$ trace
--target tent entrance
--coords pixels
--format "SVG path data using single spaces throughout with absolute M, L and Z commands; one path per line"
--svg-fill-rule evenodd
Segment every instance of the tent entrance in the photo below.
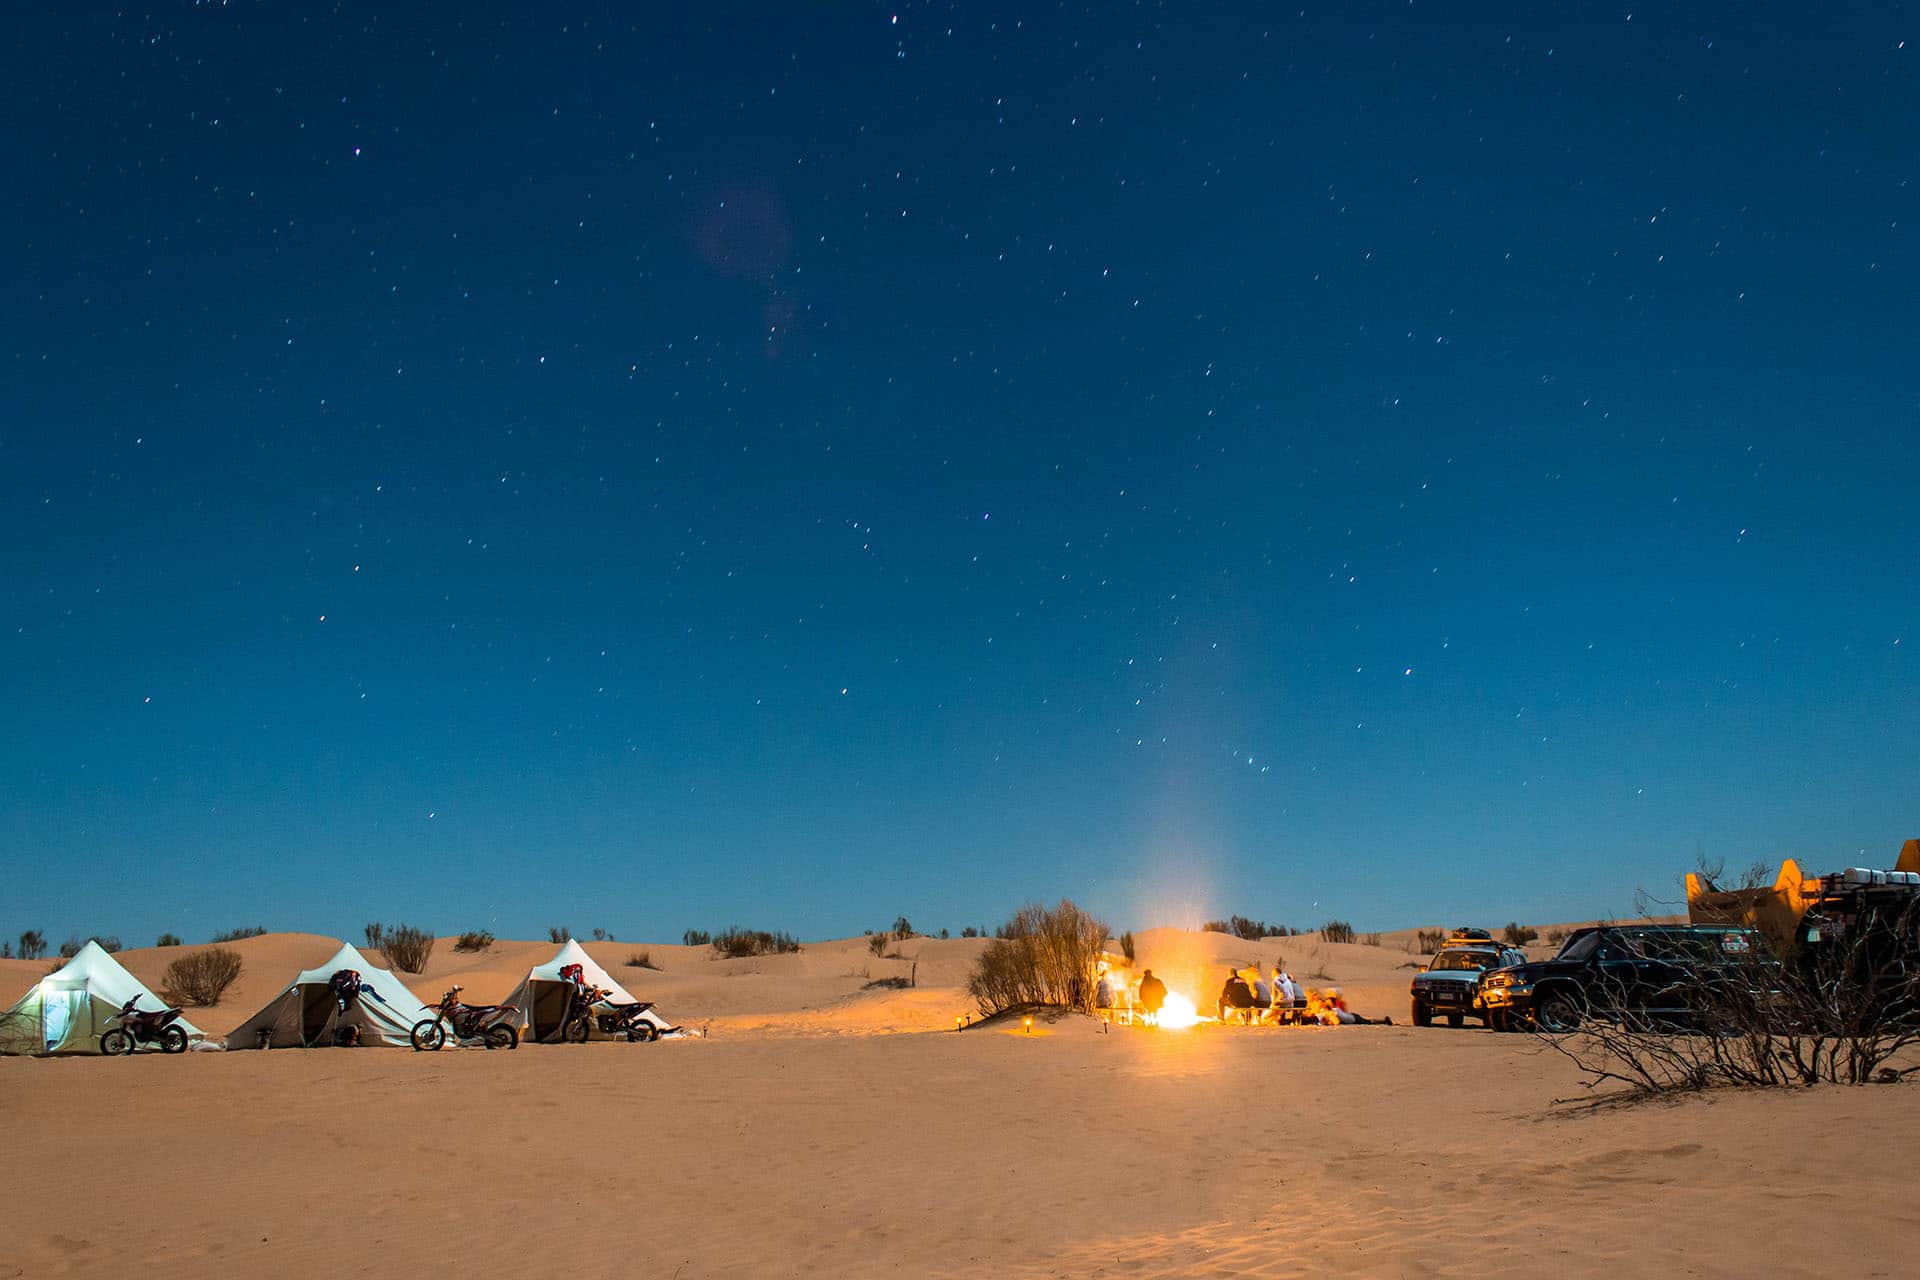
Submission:
M 45 1052 L 51 1053 L 60 1048 L 67 1038 L 83 1020 L 83 1011 L 90 1016 L 91 997 L 85 989 L 63 989 L 47 985 L 42 990 L 42 1022 Z
M 532 1039 L 542 1043 L 559 1039 L 571 1001 L 571 982 L 529 982 L 532 997 L 528 1010 L 529 1034 Z
M 310 983 L 299 988 L 301 1000 L 300 1013 L 300 1033 L 302 1045 L 309 1047 L 321 1043 L 328 1033 L 338 1011 L 337 1001 L 331 987 Z

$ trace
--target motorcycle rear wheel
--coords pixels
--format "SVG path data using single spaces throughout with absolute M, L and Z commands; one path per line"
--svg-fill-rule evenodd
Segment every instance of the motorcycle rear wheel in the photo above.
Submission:
M 447 1037 L 445 1029 L 437 1019 L 426 1019 L 415 1024 L 411 1030 L 409 1038 L 415 1051 L 438 1051 L 444 1046 Z
M 134 1051 L 135 1043 L 131 1033 L 123 1029 L 115 1028 L 103 1034 L 100 1041 L 101 1052 L 107 1056 L 129 1055 Z
M 164 1053 L 176 1054 L 186 1051 L 188 1038 L 184 1029 L 177 1025 L 169 1025 L 162 1030 L 160 1037 L 160 1044 Z
M 517 1048 L 519 1041 L 518 1029 L 508 1024 L 498 1024 L 487 1028 L 484 1034 L 484 1040 L 488 1048 L 513 1050 Z
M 639 1043 L 647 1043 L 657 1040 L 659 1036 L 659 1030 L 653 1023 L 642 1020 L 635 1023 L 628 1028 L 627 1037 L 630 1042 Z

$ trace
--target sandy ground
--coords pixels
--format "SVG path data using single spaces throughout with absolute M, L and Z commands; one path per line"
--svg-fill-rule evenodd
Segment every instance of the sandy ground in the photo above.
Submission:
M 471 1264 L 494 1274 L 757 1275 L 1441 1276 L 1526 1271 L 1569 1276 L 1909 1275 L 1920 1210 L 1907 1190 L 1920 1119 L 1912 1086 L 1741 1094 L 1597 1111 L 1555 1103 L 1583 1093 L 1572 1067 L 1525 1036 L 1404 1027 L 1100 1032 L 1089 1020 L 952 1032 L 973 941 L 904 943 L 916 959 L 874 960 L 857 939 L 757 961 L 721 962 L 681 948 L 594 944 L 600 962 L 678 1019 L 711 1028 L 709 1038 L 647 1045 L 526 1046 L 516 1052 L 360 1050 L 0 1061 L 0 1186 L 6 1187 L 0 1277 L 123 1274 L 401 1274 Z M 1361 1009 L 1403 1015 L 1409 956 L 1399 945 L 1335 947 L 1306 938 L 1253 944 L 1168 930 L 1141 934 L 1142 957 L 1182 989 L 1234 958 L 1327 970 Z M 333 940 L 285 934 L 251 941 L 240 995 L 193 1017 L 211 1032 L 238 1024 L 297 968 L 325 959 Z M 439 954 L 413 987 L 425 996 L 458 979 L 479 999 L 501 996 L 551 945 L 505 942 L 481 958 Z M 865 982 L 918 963 L 918 989 L 861 991 Z M 9 1001 L 46 964 L 0 969 L 0 998 Z M 129 967 L 151 981 L 167 954 L 131 952 Z M 624 968 L 625 955 L 645 948 L 664 971 Z

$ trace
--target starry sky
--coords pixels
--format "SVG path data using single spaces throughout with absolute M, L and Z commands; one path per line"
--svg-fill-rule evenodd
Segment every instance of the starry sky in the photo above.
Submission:
M 732 923 L 833 937 L 907 916 L 922 929 L 996 923 L 1023 901 L 1070 895 L 1126 928 L 1238 913 L 1303 926 L 1570 920 L 1629 909 L 1637 886 L 1665 891 L 1697 855 L 1885 865 L 1920 825 L 1919 553 L 1919 26 L 1911 6 L 1093 5 L 162 4 L 41 6 L 10 19 L 0 142 L 0 498 L 0 856 L 13 873 L 0 929 L 200 936 L 239 924 L 355 935 L 367 919 L 536 937 L 550 924 L 663 940 Z

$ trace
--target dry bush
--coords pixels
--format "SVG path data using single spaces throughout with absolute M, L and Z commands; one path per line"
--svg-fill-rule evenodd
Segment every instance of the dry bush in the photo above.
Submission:
M 453 944 L 453 951 L 463 953 L 482 952 L 488 950 L 495 941 L 494 935 L 485 930 L 462 932 Z
M 1130 966 L 1136 962 L 1136 943 L 1134 935 L 1130 930 L 1120 935 L 1119 942 L 1122 953 Z
M 683 946 L 706 946 L 711 944 L 712 936 L 709 932 L 695 929 L 689 929 L 683 932 Z
M 1352 943 L 1356 941 L 1355 931 L 1349 922 L 1334 920 L 1330 920 L 1322 926 L 1321 933 L 1324 940 L 1330 943 Z
M 625 962 L 626 966 L 658 971 L 661 967 L 653 960 L 650 949 L 630 953 Z
M 1535 941 L 1539 936 L 1539 930 L 1521 925 L 1516 922 L 1511 922 L 1502 930 L 1501 939 L 1508 945 L 1514 947 L 1523 947 Z
M 1364 945 L 1374 947 L 1378 947 L 1382 946 L 1382 938 L 1380 933 L 1376 932 L 1372 932 L 1363 936 L 1361 940 Z
M 1065 898 L 1051 910 L 1035 904 L 1022 908 L 983 950 L 968 981 L 968 990 L 985 1016 L 1023 1005 L 1050 1005 L 1091 1010 L 1099 959 L 1110 932 L 1104 923 Z
M 731 926 L 713 938 L 711 946 L 722 958 L 745 958 L 773 954 L 798 953 L 802 945 L 788 933 L 748 930 Z
M 1545 941 L 1550 945 L 1557 947 L 1565 943 L 1572 933 L 1570 929 L 1563 927 L 1556 927 L 1545 932 Z
M 163 977 L 161 994 L 169 1004 L 202 1007 L 215 1007 L 226 990 L 241 975 L 242 959 L 239 953 L 227 947 L 211 946 L 205 949 L 178 958 L 170 963 Z
M 116 953 L 122 949 L 122 944 L 118 936 L 104 935 L 91 935 L 86 938 L 71 936 L 60 946 L 59 951 L 62 958 L 71 959 L 90 941 L 95 943 L 108 953 Z
M 1920 1046 L 1920 894 L 1913 902 L 1879 922 L 1886 928 L 1840 928 L 1829 921 L 1827 941 L 1802 945 L 1781 961 L 1760 945 L 1684 969 L 1661 1001 L 1687 1009 L 1684 1018 L 1657 1021 L 1637 1011 L 1644 1004 L 1616 982 L 1589 992 L 1578 1031 L 1542 1037 L 1586 1073 L 1588 1089 L 1609 1082 L 1626 1086 L 1630 1096 L 1643 1098 L 1716 1087 L 1770 1087 L 1888 1082 L 1920 1070 L 1920 1066 L 1889 1066 L 1895 1060 L 1909 1061 Z
M 409 973 L 418 974 L 423 971 L 435 945 L 436 937 L 430 932 L 402 924 L 382 932 L 383 950 L 391 966 Z
M 572 935 L 569 928 L 565 926 L 550 926 L 548 930 L 550 942 L 559 945 L 572 940 Z
M 1419 929 L 1416 940 L 1417 950 L 1421 953 L 1433 953 L 1439 950 L 1447 935 L 1445 929 Z
M 870 952 L 876 957 L 883 957 L 887 947 L 892 940 L 890 934 L 880 933 L 875 933 L 868 936 L 868 944 Z
M 159 935 L 154 947 L 159 948 L 177 947 L 183 945 L 182 939 L 170 932 Z
M 240 927 L 219 932 L 213 935 L 210 941 L 215 944 L 227 943 L 265 935 L 267 931 L 262 925 L 247 927 Z

